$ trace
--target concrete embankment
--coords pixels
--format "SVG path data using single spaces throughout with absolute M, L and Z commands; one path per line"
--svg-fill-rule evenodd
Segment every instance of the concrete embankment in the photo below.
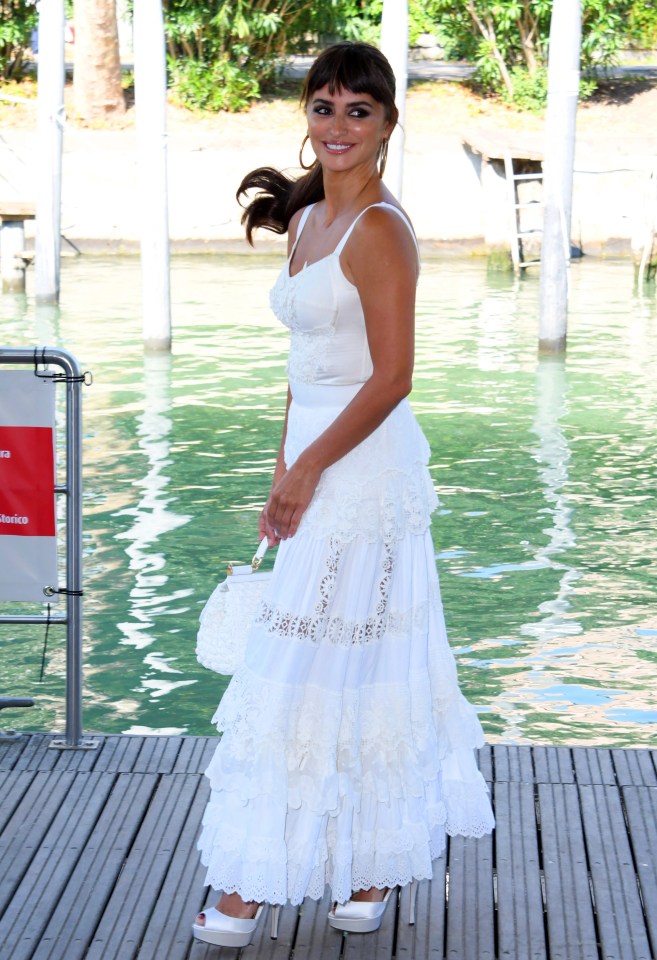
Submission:
M 290 101 L 262 104 L 245 116 L 184 120 L 173 110 L 168 137 L 170 233 L 174 250 L 201 251 L 246 250 L 235 190 L 245 172 L 263 164 L 296 170 L 299 144 L 305 130 L 304 118 Z M 496 118 L 471 116 L 464 129 L 461 116 L 446 124 L 441 100 L 418 91 L 409 98 L 406 127 L 404 202 L 426 251 L 486 253 L 493 221 L 502 222 L 509 214 L 499 189 L 496 197 L 482 173 L 486 158 L 465 148 L 463 138 L 474 140 L 481 130 L 503 142 L 507 136 L 521 152 L 520 141 L 542 149 L 540 122 L 530 117 L 522 128 L 507 128 Z M 644 232 L 657 157 L 657 134 L 652 125 L 623 135 L 620 110 L 606 128 L 600 124 L 579 134 L 576 159 L 572 237 L 585 254 L 629 254 L 632 238 Z M 140 197 L 136 132 L 130 123 L 122 129 L 89 129 L 69 123 L 64 137 L 62 230 L 66 238 L 83 252 L 130 252 L 137 249 L 140 232 Z M 34 199 L 37 149 L 34 127 L 26 123 L 17 127 L 5 126 L 0 144 L 0 199 Z M 264 233 L 257 249 L 262 251 L 280 247 L 283 240 Z

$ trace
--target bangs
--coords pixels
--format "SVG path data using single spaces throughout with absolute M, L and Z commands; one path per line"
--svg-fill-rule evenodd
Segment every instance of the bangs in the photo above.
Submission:
M 378 49 L 367 44 L 346 42 L 334 45 L 323 52 L 314 62 L 306 78 L 301 97 L 301 103 L 305 107 L 312 95 L 326 85 L 332 97 L 338 91 L 346 89 L 355 93 L 369 94 L 373 99 L 386 106 L 389 112 L 394 109 L 395 89 L 395 81 L 394 74 L 388 62 Z

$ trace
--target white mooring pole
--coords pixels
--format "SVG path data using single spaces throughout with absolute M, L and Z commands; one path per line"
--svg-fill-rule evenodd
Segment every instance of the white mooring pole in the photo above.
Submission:
M 64 110 L 64 0 L 41 0 L 39 7 L 38 38 L 38 73 L 36 180 L 35 295 L 40 302 L 58 302 L 60 289 L 61 209 L 61 187 Z
M 166 110 L 166 72 L 164 27 L 161 0 L 139 0 L 134 5 L 134 57 L 138 158 L 140 176 L 142 211 L 141 247 L 143 331 L 145 349 L 169 350 L 171 346 L 171 329 L 168 206 Z
M 399 112 L 399 122 L 390 139 L 386 170 L 384 178 L 387 185 L 397 199 L 401 201 L 403 182 L 403 163 L 405 138 L 404 129 L 408 63 L 408 0 L 384 0 L 383 6 L 381 36 L 381 49 L 393 68 L 396 80 L 396 102 Z
M 577 102 L 579 91 L 579 71 L 581 36 L 581 13 L 580 0 L 554 0 L 551 19 L 548 76 L 548 98 L 545 129 L 544 172 L 544 222 L 541 259 L 539 351 L 553 353 L 564 352 L 566 345 L 568 298 L 568 272 L 570 261 L 570 234 Z

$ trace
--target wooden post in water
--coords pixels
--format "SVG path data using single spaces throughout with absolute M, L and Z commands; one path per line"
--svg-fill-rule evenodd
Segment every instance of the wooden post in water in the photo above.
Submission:
M 393 68 L 396 80 L 396 102 L 399 112 L 399 121 L 390 139 L 385 175 L 385 182 L 397 199 L 401 201 L 403 184 L 403 165 L 405 136 L 403 127 L 405 118 L 405 108 L 407 85 L 408 55 L 408 0 L 384 0 L 383 5 L 381 37 L 381 49 Z
M 35 297 L 40 302 L 58 302 L 60 289 L 61 211 L 61 187 L 64 105 L 64 0 L 41 0 L 39 7 L 38 40 L 38 58 L 37 145 L 35 268 Z
M 551 19 L 548 76 L 548 97 L 545 127 L 544 176 L 544 221 L 541 260 L 540 297 L 539 352 L 562 353 L 566 347 L 568 296 L 568 273 L 570 262 L 570 235 L 576 116 L 579 87 L 579 70 L 581 35 L 581 15 L 580 0 L 554 0 Z
M 142 216 L 141 233 L 142 299 L 144 345 L 146 349 L 171 350 L 171 327 L 166 118 L 166 73 L 164 27 L 161 0 L 139 0 L 134 6 L 134 58 L 138 159 L 141 187 Z

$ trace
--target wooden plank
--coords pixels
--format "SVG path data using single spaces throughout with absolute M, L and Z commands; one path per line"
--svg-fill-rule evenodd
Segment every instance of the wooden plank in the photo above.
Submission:
M 49 744 L 55 735 L 32 734 L 29 739 L 12 769 L 19 770 L 50 770 L 54 768 L 59 756 L 58 751 L 48 749 Z
M 498 953 L 507 960 L 547 960 L 547 950 L 545 941 L 537 824 L 535 812 L 534 785 L 530 783 L 496 783 L 494 788 L 496 827 L 495 843 L 497 874 L 498 924 Z
M 74 872 L 82 850 L 94 826 L 112 786 L 111 778 L 93 773 L 74 777 L 64 802 L 35 853 L 0 922 L 0 940 L 12 960 L 30 960 L 64 888 Z M 39 889 L 38 910 L 34 909 L 35 889 Z M 29 930 L 25 928 L 25 919 L 30 916 Z
M 113 788 L 102 813 L 82 852 L 76 867 L 58 901 L 34 955 L 34 960 L 81 960 L 86 956 L 87 949 L 133 844 L 144 814 L 156 788 L 158 778 L 154 775 L 138 775 L 121 774 L 107 778 L 113 782 Z M 118 952 L 115 960 L 124 960 Z M 136 895 L 136 905 L 138 909 L 140 898 Z
M 52 769 L 61 770 L 71 770 L 77 772 L 90 772 L 95 769 L 98 758 L 102 753 L 105 739 L 101 736 L 85 736 L 85 739 L 92 740 L 98 744 L 94 749 L 53 749 L 48 751 L 55 754 L 55 761 Z
M 97 757 L 94 767 L 97 772 L 101 770 L 110 773 L 127 773 L 133 771 L 143 743 L 143 737 L 135 735 L 123 735 L 119 736 L 106 736 L 101 752 Z
M 596 910 L 599 935 L 603 957 L 626 960 L 650 960 L 651 955 L 621 803 L 618 790 L 601 785 L 580 785 L 579 791 L 583 822 Z
M 338 960 L 341 952 L 343 940 L 342 936 L 328 925 L 327 917 L 331 904 L 330 892 L 327 888 L 322 901 L 316 901 L 306 898 L 301 909 L 294 947 L 295 957 L 304 958 L 321 958 L 321 960 Z
M 12 770 L 18 761 L 21 754 L 28 744 L 29 736 L 23 735 L 17 740 L 0 741 L 0 771 Z
M 287 960 L 292 955 L 299 918 L 299 907 L 287 904 L 281 912 L 279 920 L 278 939 L 271 940 L 271 920 L 270 907 L 266 907 L 261 918 L 253 940 L 253 944 L 249 951 L 253 949 L 258 960 Z
M 164 882 L 159 892 L 138 953 L 138 960 L 185 960 L 191 947 L 191 926 L 195 915 L 203 909 L 205 894 L 205 869 L 201 864 L 196 844 L 210 791 L 209 784 L 205 778 L 198 776 L 196 792 L 168 868 Z M 211 905 L 217 902 L 211 899 Z
M 549 947 L 551 960 L 599 960 L 593 904 L 591 900 L 587 860 L 577 786 L 572 784 L 540 784 L 538 788 Z
M 37 773 L 32 771 L 23 771 L 17 774 L 12 771 L 6 771 L 0 774 L 0 796 L 2 800 L 0 807 L 0 835 L 18 807 Z
M 218 736 L 212 737 L 184 737 L 172 771 L 174 773 L 204 773 L 208 766 L 220 741 Z
M 487 159 L 503 159 L 507 153 L 518 159 L 524 159 L 542 161 L 544 148 L 543 138 L 532 132 L 513 130 L 494 130 L 482 128 L 469 131 L 467 135 L 463 137 L 463 141 L 474 153 L 478 153 Z
M 533 746 L 531 750 L 534 763 L 535 778 L 537 783 L 574 783 L 575 779 L 570 748 L 562 747 Z
M 5 910 L 57 813 L 64 803 L 74 777 L 70 772 L 37 771 L 20 804 L 7 824 L 0 839 L 0 916 Z
M 657 789 L 649 787 L 626 786 L 622 789 L 622 793 L 641 892 L 646 922 L 652 943 L 654 953 L 657 942 Z
M 156 901 L 158 893 L 166 875 L 172 855 L 181 834 L 198 786 L 198 775 L 183 777 L 174 774 L 160 777 L 158 786 L 96 930 L 86 955 L 89 960 L 116 960 L 130 960 L 135 957 Z
M 416 904 L 416 923 L 412 926 L 408 924 L 410 896 L 410 886 L 405 886 L 402 890 L 398 920 L 396 960 L 443 960 L 445 941 L 446 917 L 446 858 L 443 854 L 434 864 L 434 875 L 432 881 L 423 881 L 418 885 Z
M 181 747 L 181 739 L 177 737 L 149 736 L 142 737 L 142 745 L 133 769 L 137 773 L 156 773 L 171 774 Z
M 493 749 L 495 776 L 495 782 L 521 782 L 534 783 L 534 773 L 531 750 L 525 747 L 506 745 L 495 745 Z
M 22 200 L 10 200 L 4 199 L 0 201 L 0 220 L 34 219 L 36 207 L 35 203 Z
M 492 841 L 491 834 L 480 838 L 450 837 L 448 856 L 448 899 L 446 953 L 447 960 L 495 960 L 494 903 Z
M 605 784 L 611 786 L 616 785 L 616 776 L 611 757 L 611 752 L 607 749 L 602 749 L 586 747 L 577 747 L 571 749 L 576 781 L 583 784 Z
M 650 751 L 645 749 L 633 749 L 620 750 L 616 749 L 611 752 L 619 786 L 640 785 L 652 787 L 657 785 L 657 776 Z
M 494 780 L 493 753 L 492 745 L 486 744 L 475 751 L 475 754 L 479 770 L 486 781 L 490 784 Z

